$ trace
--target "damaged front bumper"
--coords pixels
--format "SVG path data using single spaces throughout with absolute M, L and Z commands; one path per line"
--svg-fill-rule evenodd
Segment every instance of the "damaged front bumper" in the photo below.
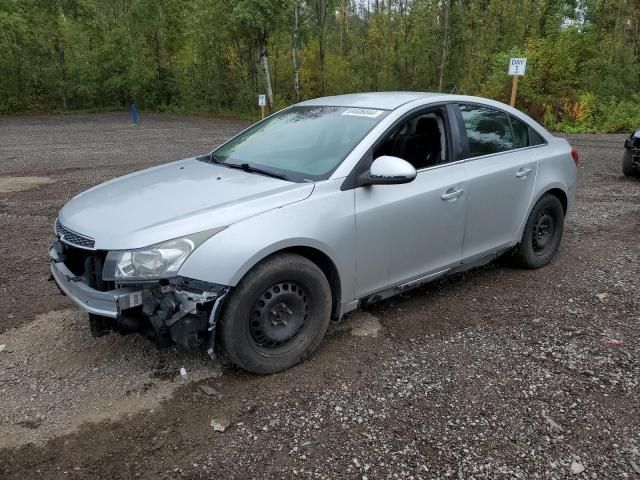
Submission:
M 229 287 L 181 277 L 133 285 L 124 285 L 112 284 L 113 288 L 102 291 L 90 285 L 85 275 L 75 275 L 65 263 L 64 247 L 56 241 L 49 250 L 50 265 L 52 277 L 61 291 L 80 307 L 89 313 L 91 331 L 94 336 L 102 336 L 113 330 L 123 334 L 137 332 L 144 333 L 155 340 L 159 346 L 166 346 L 175 342 L 187 348 L 194 348 L 215 337 L 215 331 L 218 315 Z M 213 341 L 210 341 L 209 354 L 213 356 Z
M 99 291 L 90 287 L 83 282 L 83 278 L 73 274 L 61 260 L 56 248 L 53 246 L 48 250 L 51 263 L 50 267 L 53 278 L 60 290 L 75 303 L 91 314 L 112 318 L 116 318 L 125 310 L 142 304 L 142 288 L 136 287 L 126 287 L 108 291 Z

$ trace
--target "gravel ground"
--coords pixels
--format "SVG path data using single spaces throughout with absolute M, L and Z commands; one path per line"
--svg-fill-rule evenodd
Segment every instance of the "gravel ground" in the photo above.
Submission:
M 620 176 L 623 135 L 581 135 L 568 138 L 582 153 L 576 209 L 568 220 L 561 250 L 550 267 L 528 272 L 497 264 L 442 280 L 353 314 L 331 329 L 319 352 L 303 364 L 281 374 L 258 378 L 209 361 L 205 354 L 172 349 L 157 351 L 142 338 L 111 335 L 97 340 L 89 336 L 85 318 L 47 283 L 45 250 L 51 238 L 51 221 L 64 201 L 88 186 L 142 167 L 200 153 L 245 125 L 218 119 L 148 115 L 140 128 L 128 127 L 125 114 L 0 119 L 0 250 L 4 267 L 0 272 L 0 290 L 5 307 L 0 323 L 0 478 L 128 479 L 133 478 L 356 478 L 459 478 L 640 478 L 640 361 L 638 303 L 638 250 L 640 183 Z M 19 182 L 6 181 L 5 177 L 23 177 Z

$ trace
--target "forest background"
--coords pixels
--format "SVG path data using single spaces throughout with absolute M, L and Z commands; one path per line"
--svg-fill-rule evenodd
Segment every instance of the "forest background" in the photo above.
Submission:
M 226 115 L 251 118 L 257 115 L 257 94 L 266 94 L 270 111 L 312 97 L 361 91 L 412 90 L 478 95 L 508 102 L 512 81 L 507 75 L 509 57 L 528 57 L 527 74 L 520 82 L 517 106 L 552 130 L 568 132 L 625 132 L 640 126 L 640 0 L 140 0 L 0 0 L 0 114 L 122 110 L 135 102 L 140 110 Z

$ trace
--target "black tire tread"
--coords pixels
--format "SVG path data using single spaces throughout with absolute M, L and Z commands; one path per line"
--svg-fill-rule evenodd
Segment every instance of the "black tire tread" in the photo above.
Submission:
M 555 255 L 560 244 L 562 238 L 564 223 L 564 209 L 558 197 L 552 194 L 547 193 L 540 198 L 531 211 L 526 223 L 520 243 L 515 249 L 514 254 L 511 258 L 513 263 L 521 268 L 534 269 L 540 268 L 546 266 L 552 259 Z M 546 207 L 550 207 L 554 209 L 559 217 L 559 225 L 555 228 L 559 228 L 557 244 L 553 250 L 543 257 L 536 255 L 533 251 L 531 240 L 535 219 L 539 211 Z
M 314 263 L 305 257 L 294 253 L 280 253 L 267 258 L 256 265 L 248 272 L 233 290 L 224 305 L 219 322 L 219 340 L 229 359 L 234 365 L 249 372 L 259 374 L 269 374 L 284 370 L 308 358 L 319 346 L 329 324 L 331 314 L 332 302 L 331 291 L 329 283 L 321 269 Z M 262 359 L 254 358 L 243 348 L 242 341 L 237 338 L 233 328 L 233 323 L 236 318 L 242 318 L 242 308 L 246 307 L 246 303 L 256 290 L 263 287 L 258 285 L 268 276 L 280 271 L 298 271 L 314 277 L 318 282 L 320 287 L 313 292 L 318 296 L 321 310 L 318 315 L 322 321 L 317 325 L 310 343 L 292 358 L 285 358 L 278 360 L 270 359 L 268 363 Z

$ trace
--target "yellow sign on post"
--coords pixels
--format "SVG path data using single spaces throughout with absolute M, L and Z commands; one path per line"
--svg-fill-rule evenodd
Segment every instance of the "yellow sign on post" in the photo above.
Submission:
M 512 89 L 510 101 L 510 105 L 513 107 L 515 104 L 517 93 L 518 83 L 519 77 L 524 76 L 526 68 L 527 60 L 526 58 L 511 58 L 509 64 L 508 75 L 512 76 Z
M 259 94 L 258 97 L 258 104 L 261 109 L 261 118 L 264 119 L 264 116 L 266 104 L 266 95 L 262 94 Z

